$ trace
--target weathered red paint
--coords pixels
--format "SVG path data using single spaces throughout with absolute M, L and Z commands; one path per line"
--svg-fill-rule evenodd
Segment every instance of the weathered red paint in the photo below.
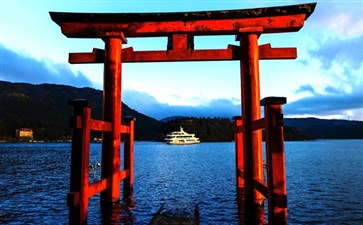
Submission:
M 132 47 L 126 48 L 122 50 L 122 63 L 145 62 L 162 62 L 185 61 L 221 61 L 240 60 L 240 46 L 228 45 L 227 49 L 203 50 L 196 50 L 180 49 L 164 51 L 134 51 Z M 259 46 L 259 60 L 284 59 L 294 59 L 297 57 L 296 48 L 271 48 L 270 44 Z M 100 49 L 93 49 L 92 53 L 69 53 L 69 63 L 77 64 L 86 63 L 104 63 L 104 50 Z
M 244 176 L 243 172 L 244 168 L 244 154 L 243 143 L 242 122 L 242 118 L 240 117 L 236 117 L 234 118 L 235 126 L 235 149 L 236 169 L 236 182 L 237 192 L 238 190 L 239 189 L 244 188 Z
M 69 103 L 74 106 L 73 123 L 72 122 L 73 132 L 73 138 L 71 155 L 71 170 L 70 193 L 73 193 L 68 197 L 69 213 L 69 223 L 72 223 L 74 221 L 79 221 L 84 222 L 87 220 L 88 204 L 88 198 L 89 160 L 89 153 L 90 131 L 90 116 L 91 110 L 88 106 L 88 103 L 85 101 L 74 101 Z M 80 124 L 76 123 L 80 120 Z
M 234 35 L 242 27 L 263 27 L 265 33 L 288 32 L 297 31 L 303 27 L 306 16 L 305 14 L 300 14 L 296 15 L 288 15 L 268 17 L 253 18 L 245 18 L 225 20 L 206 20 L 184 21 L 138 22 L 129 23 L 125 22 L 117 22 L 109 23 L 105 22 L 101 23 L 77 22 L 61 22 L 62 33 L 68 37 L 81 38 L 95 38 L 105 35 L 105 32 L 114 31 L 120 31 L 124 33 L 126 37 L 148 37 L 167 36 L 174 33 L 192 33 L 196 35 Z
M 262 104 L 264 105 L 265 116 L 267 120 L 265 132 L 266 132 L 266 161 L 267 165 L 268 187 L 268 196 L 269 224 L 287 224 L 287 203 L 286 180 L 284 148 L 284 141 L 282 105 L 286 103 L 286 98 L 268 98 L 263 100 Z
M 129 173 L 128 177 L 124 180 L 124 187 L 123 194 L 124 198 L 127 198 L 131 196 L 133 192 L 134 176 L 134 126 L 135 120 L 133 117 L 129 117 L 124 119 L 126 125 L 130 127 L 130 133 L 126 135 L 125 134 L 124 147 L 124 169 L 130 172 Z
M 244 190 L 256 190 L 268 199 L 268 216 L 269 224 L 287 224 L 287 205 L 286 182 L 284 151 L 284 139 L 283 124 L 282 105 L 286 103 L 286 98 L 272 97 L 262 99 L 260 104 L 264 106 L 265 117 L 254 121 L 252 123 L 253 130 L 258 130 L 265 129 L 266 137 L 266 154 L 267 176 L 267 184 L 264 180 L 254 177 L 251 183 L 247 182 L 245 174 L 239 174 L 237 169 L 237 178 L 244 177 L 245 181 Z M 244 206 L 246 211 L 251 213 L 247 217 L 247 223 L 259 223 L 260 219 L 257 205 L 249 204 L 248 199 Z M 237 136 L 240 134 L 242 125 L 244 131 L 247 129 L 241 123 L 240 119 L 236 117 L 235 120 L 235 133 L 236 137 L 235 141 L 241 142 L 241 137 Z M 255 159 L 251 156 L 249 159 L 245 159 L 243 163 L 252 164 L 250 161 Z M 242 148 L 236 142 L 236 160 L 237 160 L 238 150 Z M 252 194 L 245 191 L 243 195 L 244 198 L 249 197 L 245 194 Z M 238 160 L 235 165 L 238 167 Z
M 252 122 L 256 120 L 260 119 L 260 87 L 259 64 L 258 36 L 260 35 L 261 28 L 256 28 L 254 33 L 252 27 L 245 33 L 241 33 L 239 37 L 241 49 L 241 59 L 240 63 L 241 73 L 241 87 L 242 93 L 241 97 L 242 101 L 242 113 L 244 149 L 244 159 L 245 187 L 245 196 L 247 204 L 262 204 L 264 199 L 263 195 L 258 192 L 253 190 L 252 185 L 254 177 L 263 180 L 264 178 L 263 171 L 262 148 L 262 133 L 258 130 L 254 131 L 252 128 Z
M 108 204 L 111 202 L 119 201 L 120 197 L 120 185 L 119 181 L 120 161 L 120 138 L 121 112 L 121 57 L 122 39 L 118 37 L 107 37 L 105 40 L 105 51 L 104 74 L 103 110 L 103 121 L 110 122 L 112 125 L 112 130 L 108 133 L 103 132 L 102 153 L 102 166 L 101 177 L 106 178 L 110 177 L 111 186 L 102 192 L 101 193 L 101 202 Z
M 89 181 L 89 157 L 90 135 L 91 130 L 103 131 L 105 133 L 112 133 L 111 124 L 112 123 L 91 119 L 91 111 L 86 100 L 76 100 L 69 103 L 74 106 L 74 114 L 71 119 L 71 125 L 73 129 L 73 133 L 71 159 L 71 187 L 67 197 L 67 204 L 69 207 L 69 224 L 83 224 L 87 222 L 88 203 L 88 199 L 100 192 L 110 190 L 114 184 L 112 182 L 117 183 L 118 189 L 120 184 L 120 180 L 125 180 L 124 185 L 124 190 L 132 190 L 134 163 L 133 151 L 134 129 L 134 120 L 130 121 L 125 125 L 118 125 L 120 133 L 124 133 L 128 140 L 128 146 L 125 147 L 125 165 L 123 170 L 117 169 L 114 173 L 95 182 L 90 184 Z M 124 197 L 132 197 L 132 191 L 124 193 Z M 101 171 L 103 167 L 108 168 L 106 164 L 101 164 Z M 118 180 L 115 180 L 115 173 L 118 178 Z M 112 164 L 115 160 L 113 158 Z

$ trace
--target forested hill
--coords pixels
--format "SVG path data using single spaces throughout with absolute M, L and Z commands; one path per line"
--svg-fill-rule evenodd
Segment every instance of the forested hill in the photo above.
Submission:
M 87 99 L 92 110 L 92 118 L 97 119 L 101 119 L 102 111 L 102 91 L 90 88 L 78 88 L 62 85 L 47 84 L 35 85 L 24 83 L 12 83 L 0 81 L 0 141 L 14 141 L 16 128 L 31 128 L 34 132 L 34 139 L 47 141 L 64 140 L 69 140 L 71 136 L 71 130 L 69 127 L 69 119 L 72 113 L 72 107 L 68 105 L 68 101 L 74 99 Z M 122 104 L 122 116 L 133 116 L 136 118 L 135 129 L 135 139 L 140 140 L 163 141 L 166 134 L 175 130 L 179 130 L 179 126 L 183 126 L 187 132 L 194 133 L 200 138 L 202 142 L 213 141 L 232 141 L 234 138 L 234 132 L 233 123 L 230 119 L 222 118 L 187 118 L 173 117 L 160 121 L 154 119 L 129 108 L 126 104 Z M 333 120 L 324 120 L 312 118 L 306 118 L 304 119 L 285 119 L 285 140 L 304 140 L 321 138 L 322 139 L 337 139 L 348 138 L 363 139 L 363 121 Z M 101 137 L 100 133 L 93 132 L 92 137 Z
M 313 118 L 305 118 L 291 119 L 287 118 L 289 119 L 284 119 L 284 125 L 290 127 L 294 127 L 298 129 L 303 133 L 305 133 L 312 137 L 316 139 L 363 139 L 363 121 L 358 121 L 340 120 L 334 119 L 328 120 Z
M 32 128 L 34 132 L 34 138 L 37 140 L 43 140 L 48 141 L 53 140 L 65 140 L 70 138 L 71 130 L 69 127 L 69 119 L 72 113 L 72 107 L 68 105 L 68 101 L 74 99 L 87 99 L 92 110 L 92 118 L 97 119 L 101 119 L 102 115 L 102 91 L 90 88 L 78 88 L 62 85 L 47 84 L 35 85 L 24 83 L 12 83 L 0 81 L 0 140 L 10 140 L 14 138 L 16 129 L 21 128 Z M 134 116 L 137 121 L 135 125 L 135 138 L 139 140 L 153 140 L 159 138 L 160 132 L 161 122 L 137 112 L 126 105 L 122 103 L 122 115 L 127 116 Z M 100 134 L 95 133 L 94 136 L 100 136 Z
M 284 134 L 285 140 L 301 140 L 324 139 L 363 139 L 363 121 L 334 120 L 329 120 L 313 118 L 296 118 L 298 119 L 284 118 Z M 162 120 L 166 122 L 163 127 L 163 133 L 174 130 L 179 130 L 179 126 L 183 126 L 187 132 L 193 132 L 203 141 L 226 141 L 233 140 L 234 136 L 234 129 L 233 124 L 229 119 L 221 118 L 193 118 L 171 117 Z
M 162 126 L 162 130 L 165 134 L 169 132 L 179 130 L 181 125 L 187 133 L 194 133 L 204 142 L 210 142 L 221 141 L 226 142 L 234 140 L 234 123 L 230 119 L 224 118 L 204 118 L 182 117 L 169 117 L 162 120 L 166 123 Z M 307 134 L 300 131 L 299 129 L 285 126 L 284 134 L 285 140 L 310 140 L 315 138 Z

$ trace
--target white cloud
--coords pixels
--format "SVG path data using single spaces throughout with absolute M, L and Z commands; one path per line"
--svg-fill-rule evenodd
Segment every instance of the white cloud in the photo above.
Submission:
M 213 99 L 208 102 L 201 105 L 192 106 L 184 105 L 172 105 L 158 102 L 154 97 L 144 92 L 140 92 L 132 90 L 124 90 L 122 95 L 122 99 L 124 103 L 142 113 L 157 119 L 161 119 L 166 117 L 175 116 L 183 116 L 206 117 L 225 117 L 230 118 L 237 115 L 240 115 L 241 108 L 240 104 L 233 104 L 232 100 L 224 99 Z
M 354 36 L 359 35 L 363 33 L 363 19 L 362 17 L 354 18 L 354 15 L 345 13 L 340 13 L 327 21 L 327 26 L 334 30 L 338 35 L 343 36 Z
M 363 33 L 363 19 L 362 15 L 363 11 L 363 1 L 322 1 L 318 3 L 315 11 L 311 17 L 311 20 L 309 19 L 313 26 L 315 26 L 317 31 L 319 30 L 325 33 L 329 33 L 335 36 L 345 37 L 349 38 L 350 37 L 359 35 Z

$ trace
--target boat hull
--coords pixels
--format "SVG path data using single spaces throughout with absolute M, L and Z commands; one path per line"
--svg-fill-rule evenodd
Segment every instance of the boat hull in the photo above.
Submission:
M 197 141 L 193 142 L 167 142 L 167 144 L 172 145 L 186 145 L 199 144 L 200 142 L 201 141 Z

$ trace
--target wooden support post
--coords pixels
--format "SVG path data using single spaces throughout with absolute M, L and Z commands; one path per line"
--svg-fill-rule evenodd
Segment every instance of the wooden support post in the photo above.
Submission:
M 71 169 L 70 192 L 67 199 L 67 203 L 69 207 L 69 224 L 79 224 L 87 222 L 88 204 L 88 195 L 89 173 L 89 150 L 90 140 L 91 110 L 88 106 L 88 102 L 85 100 L 75 100 L 68 103 L 73 106 L 74 110 L 73 115 L 71 118 L 71 127 L 73 128 L 71 152 Z
M 267 118 L 267 122 L 265 130 L 266 134 L 266 155 L 268 183 L 268 202 L 269 220 L 269 224 L 287 224 L 287 205 L 285 162 L 284 153 L 284 135 L 283 122 L 282 105 L 286 103 L 286 98 L 269 97 L 271 98 L 266 98 L 261 101 L 261 105 L 264 105 L 265 118 Z
M 101 203 L 105 206 L 110 206 L 112 203 L 120 200 L 120 181 L 119 177 L 120 171 L 120 136 L 121 114 L 121 59 L 122 37 L 104 37 L 105 45 L 104 78 L 103 97 L 103 121 L 109 122 L 112 124 L 112 128 L 111 132 L 104 132 L 103 135 L 102 153 L 101 178 L 110 178 L 110 187 L 101 192 Z
M 244 167 L 244 162 L 243 153 L 244 155 L 243 142 L 242 123 L 242 117 L 240 116 L 236 116 L 235 118 L 234 116 L 235 128 L 235 145 L 236 173 L 236 185 L 237 191 L 244 187 L 244 179 L 242 175 L 244 174 L 242 174 Z
M 264 176 L 263 171 L 262 142 L 262 135 L 261 130 L 253 130 L 252 125 L 253 121 L 260 119 L 260 88 L 259 65 L 259 53 L 258 40 L 259 34 L 263 32 L 263 30 L 260 26 L 255 28 L 241 29 L 238 38 L 240 42 L 241 54 L 240 66 L 241 72 L 241 87 L 242 91 L 241 95 L 242 103 L 242 118 L 243 128 L 244 150 L 245 199 L 246 203 L 246 208 L 253 208 L 253 204 L 263 204 L 264 198 L 262 194 L 253 189 L 253 179 L 255 178 L 263 180 Z
M 125 117 L 124 120 L 126 124 L 130 129 L 130 133 L 125 135 L 124 144 L 124 170 L 128 170 L 129 174 L 127 178 L 125 178 L 124 182 L 123 191 L 123 195 L 124 199 L 127 199 L 131 197 L 133 192 L 134 174 L 134 128 L 135 118 L 133 117 Z
M 172 50 L 187 50 L 188 46 L 187 43 L 187 34 L 173 34 L 172 37 Z

